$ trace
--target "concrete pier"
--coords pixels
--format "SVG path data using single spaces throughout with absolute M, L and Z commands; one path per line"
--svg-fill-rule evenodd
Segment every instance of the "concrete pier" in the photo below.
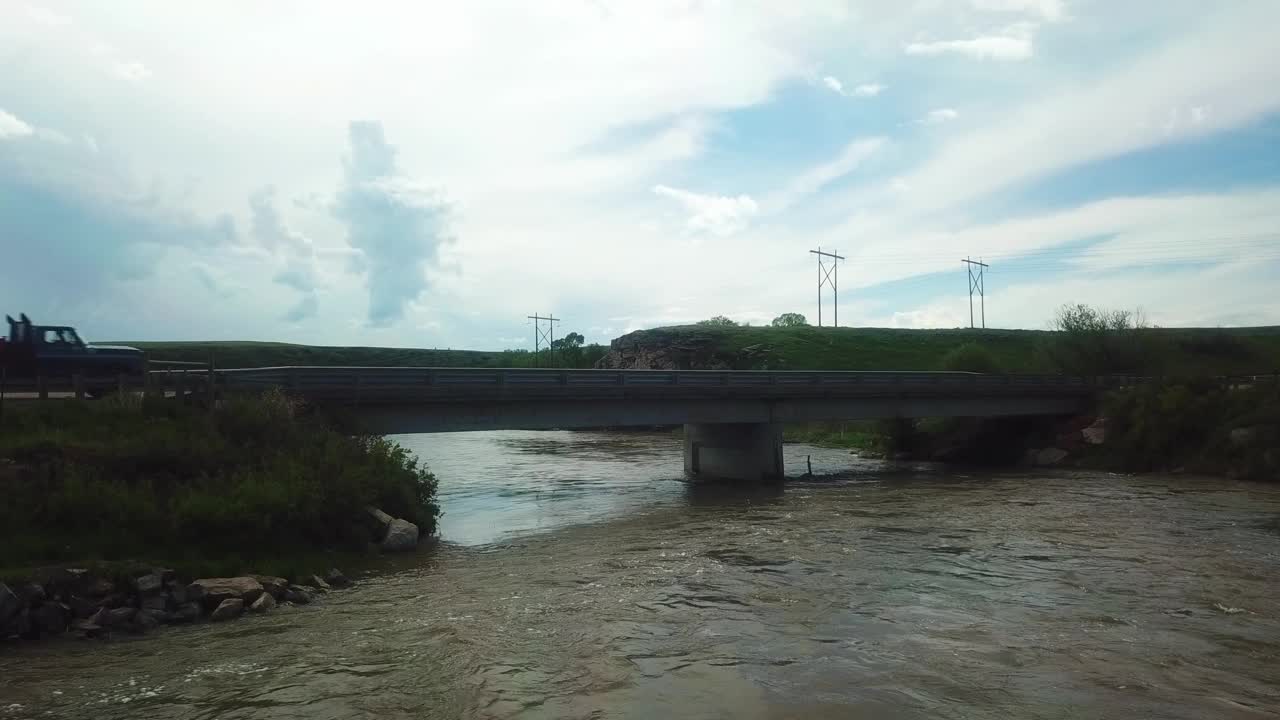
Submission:
M 686 474 L 695 479 L 711 479 L 756 482 L 766 481 L 771 482 L 782 481 L 784 474 L 781 425 L 774 423 L 700 423 L 684 425 L 684 464 Z

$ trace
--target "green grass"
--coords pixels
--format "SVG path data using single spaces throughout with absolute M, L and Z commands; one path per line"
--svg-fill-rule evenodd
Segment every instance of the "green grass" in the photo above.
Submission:
M 216 366 L 222 368 L 285 366 L 453 367 L 466 368 L 529 367 L 535 365 L 534 353 L 517 350 L 495 351 L 369 347 L 318 346 L 267 342 L 212 341 L 178 342 L 126 342 L 102 344 L 123 344 L 144 350 L 150 359 L 189 362 L 207 362 L 212 358 Z M 558 353 L 555 359 L 555 366 L 590 367 L 604 352 L 604 348 L 597 346 L 582 347 L 576 356 Z M 550 359 L 544 351 L 536 360 L 539 365 L 549 364 Z
M 0 527 L 5 527 L 5 542 L 0 544 L 0 566 L 10 567 L 65 562 L 113 562 L 142 559 L 192 571 L 254 571 L 306 567 L 332 551 L 360 552 L 371 538 L 361 523 L 361 508 L 368 503 L 417 523 L 423 532 L 433 533 L 438 510 L 434 501 L 435 479 L 402 448 L 379 437 L 350 437 L 281 394 L 226 397 L 216 411 L 166 400 L 130 397 L 91 402 L 67 400 L 6 406 L 0 443 Z
M 1053 368 L 1042 348 L 1054 335 L 1048 331 L 1024 330 L 918 330 L 875 328 L 819 328 L 810 326 L 793 328 L 680 326 L 638 331 L 619 340 L 648 347 L 678 348 L 683 362 L 691 368 L 721 364 L 736 369 L 813 370 L 883 370 L 924 371 L 945 369 L 945 357 L 953 350 L 968 343 L 984 349 L 997 366 L 1011 372 L 1053 372 Z M 1145 331 L 1155 339 L 1164 373 L 1170 375 L 1236 374 L 1268 373 L 1280 368 L 1280 327 L 1217 329 L 1156 329 Z
M 865 450 L 879 450 L 882 444 L 881 435 L 873 421 L 852 422 L 819 422 L 791 424 L 784 428 L 784 442 L 801 443 L 823 447 Z

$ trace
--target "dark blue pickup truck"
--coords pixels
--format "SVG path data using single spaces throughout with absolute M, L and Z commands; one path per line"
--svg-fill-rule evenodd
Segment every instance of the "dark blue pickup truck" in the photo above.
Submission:
M 146 360 L 143 351 L 134 348 L 117 346 L 97 346 L 86 344 L 71 326 L 35 326 L 24 313 L 17 321 L 6 315 L 9 325 L 9 337 L 0 339 L 0 363 L 9 377 L 68 377 L 74 375 L 89 377 L 102 377 L 124 375 L 139 375 L 145 372 Z

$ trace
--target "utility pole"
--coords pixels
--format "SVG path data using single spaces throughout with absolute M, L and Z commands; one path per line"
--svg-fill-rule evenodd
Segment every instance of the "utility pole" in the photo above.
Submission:
M 966 258 L 961 260 L 967 266 L 969 291 L 970 327 L 974 329 L 973 296 L 974 290 L 978 292 L 980 300 L 981 316 L 981 327 L 985 330 L 985 305 L 984 274 L 989 265 Z
M 838 326 L 838 262 L 846 259 L 835 252 L 824 252 L 820 247 L 816 250 L 808 251 L 817 256 L 818 266 L 818 326 L 822 327 L 822 291 L 824 286 L 828 285 L 832 286 L 833 298 L 834 326 Z
M 546 316 L 541 316 L 536 313 L 532 316 L 527 316 L 527 318 L 533 320 L 535 325 L 535 349 L 534 362 L 536 367 L 538 362 L 538 355 L 540 347 L 540 342 L 545 341 L 549 351 L 549 358 L 548 362 L 549 366 L 553 366 L 554 362 L 554 349 L 553 345 L 554 335 L 554 323 L 559 322 L 561 320 L 553 317 L 553 313 Z M 547 321 L 547 329 L 543 331 L 541 321 Z

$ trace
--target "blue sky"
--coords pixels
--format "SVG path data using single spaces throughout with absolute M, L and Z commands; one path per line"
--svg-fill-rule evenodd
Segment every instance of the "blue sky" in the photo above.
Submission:
M 841 324 L 949 328 L 968 323 L 964 256 L 988 260 L 986 314 L 990 326 L 1039 328 L 1063 302 L 1140 309 L 1159 325 L 1280 325 L 1280 51 L 1274 41 L 1280 6 L 1270 0 L 1129 2 L 1093 0 L 916 0 L 912 1 L 443 3 L 382 4 L 12 1 L 0 4 L 0 305 L 104 339 L 252 339 L 337 344 L 496 348 L 532 345 L 528 314 L 553 312 L 590 340 L 604 341 L 629 330 L 723 315 L 758 324 L 792 310 L 816 319 L 814 247 L 841 250 Z

